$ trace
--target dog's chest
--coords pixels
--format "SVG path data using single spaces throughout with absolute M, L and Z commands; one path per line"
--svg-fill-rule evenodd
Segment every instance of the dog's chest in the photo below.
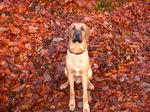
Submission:
M 73 72 L 74 76 L 78 76 L 77 77 L 82 75 L 83 74 L 83 70 L 87 68 L 89 64 L 89 59 L 87 50 L 82 54 L 78 55 L 68 52 L 70 51 L 67 52 L 66 63 L 68 68 Z
M 75 76 L 79 76 L 79 71 L 82 69 L 74 66 L 73 67 L 75 72 Z
M 75 72 L 75 76 L 73 77 L 76 79 L 74 79 L 76 83 L 81 83 L 81 75 L 83 75 L 79 72 L 81 69 L 82 68 L 73 67 Z

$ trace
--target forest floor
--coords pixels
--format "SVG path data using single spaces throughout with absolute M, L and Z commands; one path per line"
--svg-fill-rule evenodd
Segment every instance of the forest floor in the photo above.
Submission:
M 93 32 L 89 38 L 88 49 L 90 58 L 93 62 L 92 70 L 93 72 L 93 79 L 90 81 L 95 85 L 95 90 L 88 92 L 89 101 L 91 112 L 150 112 L 150 11 L 150 1 L 139 0 L 126 3 L 110 12 L 97 11 L 93 8 L 95 4 L 94 0 L 90 0 L 87 2 L 83 0 L 53 0 L 49 2 L 45 0 L 30 2 L 33 0 L 0 0 L 0 112 L 69 112 L 68 101 L 69 103 L 69 87 L 63 90 L 59 89 L 60 85 L 68 79 L 64 76 L 65 59 L 68 41 L 68 38 L 65 34 L 65 30 L 72 22 L 83 22 L 93 30 Z M 82 112 L 82 85 L 75 84 L 76 102 L 76 108 L 74 112 Z

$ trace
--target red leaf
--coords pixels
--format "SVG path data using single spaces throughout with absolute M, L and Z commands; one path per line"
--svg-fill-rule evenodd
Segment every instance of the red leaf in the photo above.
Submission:
M 26 83 L 23 84 L 11 90 L 13 92 L 19 92 L 23 89 L 26 84 Z
M 80 108 L 84 107 L 83 106 L 83 102 L 81 101 L 79 102 L 78 102 L 77 106 Z
M 8 29 L 4 27 L 0 27 L 0 32 L 8 31 Z
M 44 80 L 47 81 L 51 81 L 52 79 L 50 76 L 50 74 L 47 68 L 43 75 L 44 76 Z

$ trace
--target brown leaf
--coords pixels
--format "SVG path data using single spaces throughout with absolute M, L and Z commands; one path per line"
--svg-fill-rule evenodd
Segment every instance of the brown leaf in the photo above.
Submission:
M 0 110 L 6 108 L 7 108 L 8 105 L 6 103 L 0 102 Z
M 38 28 L 31 26 L 29 26 L 29 33 L 37 33 Z
M 131 70 L 124 68 L 122 68 L 117 71 L 120 73 L 129 73 L 130 71 Z
M 8 31 L 8 29 L 4 27 L 0 27 L 0 32 Z
M 31 70 L 33 70 L 35 68 L 33 63 L 30 61 L 25 65 L 24 69 Z
M 0 11 L 5 8 L 5 5 L 1 4 L 0 5 Z
M 43 47 L 44 46 L 39 46 L 37 50 L 38 53 Z
M 125 78 L 126 80 L 127 74 L 123 74 L 120 79 L 121 82 L 124 82 Z
M 44 47 L 40 52 L 40 57 L 44 56 L 48 56 L 49 52 L 48 49 L 44 49 Z
M 32 102 L 32 99 L 30 98 L 25 98 L 21 101 L 20 106 L 21 110 L 23 110 L 29 108 Z
M 26 83 L 23 84 L 11 90 L 13 92 L 19 92 L 23 89 L 26 84 Z
M 12 57 L 6 57 L 6 61 L 7 60 L 9 64 L 15 65 L 14 58 Z
M 65 68 L 64 66 L 58 66 L 57 69 L 58 71 L 63 72 Z
M 106 49 L 110 51 L 112 51 L 112 48 L 108 45 L 106 45 Z
M 105 76 L 109 76 L 113 74 L 110 72 L 108 73 L 106 73 Z
M 51 109 L 55 109 L 57 107 L 55 105 L 51 105 L 50 108 Z
M 91 102 L 92 102 L 91 91 L 88 91 L 88 101 Z
M 81 101 L 79 102 L 78 102 L 77 106 L 80 108 L 84 107 L 83 106 L 83 102 Z
M 64 110 L 58 110 L 55 112 L 64 112 Z
M 47 81 L 51 81 L 52 79 L 50 76 L 50 74 L 47 68 L 43 75 L 44 76 L 44 80 Z
M 55 20 L 56 23 L 59 27 L 61 25 L 59 21 L 57 20 Z
M 104 79 L 95 75 L 94 76 L 95 80 L 98 82 L 102 82 Z
M 134 79 L 136 80 L 134 81 L 140 81 L 140 76 L 139 75 L 135 75 Z
M 51 56 L 55 53 L 55 49 L 53 45 L 51 44 L 49 47 L 49 51 Z
M 60 37 L 54 37 L 52 41 L 54 42 L 58 42 L 64 40 L 64 38 Z
M 26 48 L 31 50 L 32 48 L 31 49 L 31 44 L 30 43 L 26 43 L 25 46 Z
M 98 69 L 99 65 L 98 67 L 98 64 L 94 64 L 96 63 L 93 64 L 92 69 Z M 91 64 L 92 66 L 91 62 L 92 63 L 90 58 L 90 66 Z

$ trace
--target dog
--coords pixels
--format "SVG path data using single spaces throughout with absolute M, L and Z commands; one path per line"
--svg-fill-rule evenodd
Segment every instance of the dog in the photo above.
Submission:
M 61 85 L 60 88 L 61 89 L 65 89 L 69 84 L 70 86 L 70 96 L 69 107 L 72 112 L 75 108 L 75 96 L 74 85 L 74 81 L 77 83 L 81 83 L 82 81 L 83 91 L 83 112 L 90 112 L 90 110 L 88 102 L 88 94 L 87 90 L 89 89 L 93 90 L 94 89 L 94 85 L 90 82 L 90 80 L 92 77 L 92 72 L 91 67 L 89 63 L 89 57 L 87 48 L 87 44 L 88 38 L 92 31 L 86 24 L 82 23 L 72 23 L 65 31 L 65 32 L 69 38 L 68 51 L 67 49 L 66 62 L 65 75 L 68 79 L 68 81 Z

